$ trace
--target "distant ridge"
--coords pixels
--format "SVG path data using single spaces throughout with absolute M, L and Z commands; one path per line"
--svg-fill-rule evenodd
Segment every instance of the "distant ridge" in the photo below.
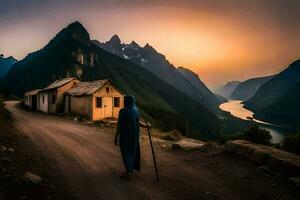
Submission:
M 165 56 L 157 51 L 154 47 L 147 43 L 143 48 L 133 40 L 130 44 L 121 43 L 121 39 L 116 34 L 108 41 L 103 43 L 96 41 L 92 41 L 97 45 L 102 48 L 118 56 L 147 69 L 165 81 L 183 92 L 195 100 L 199 102 L 204 106 L 214 112 L 218 110 L 219 101 L 216 97 L 205 85 L 195 73 L 189 70 L 189 71 L 183 68 L 177 68 L 167 60 Z
M 221 86 L 215 90 L 215 93 L 227 99 L 229 99 L 234 90 L 236 89 L 241 82 L 239 81 L 230 81 L 232 82 L 227 82 L 226 84 Z
M 4 55 L 1 54 L 0 57 L 0 78 L 6 75 L 10 69 L 12 65 L 16 63 L 17 61 L 16 59 L 11 56 L 5 58 Z
M 249 79 L 240 83 L 232 93 L 230 96 L 230 99 L 242 100 L 243 101 L 250 99 L 259 89 L 262 85 L 274 77 L 273 75 L 271 76 L 261 77 Z

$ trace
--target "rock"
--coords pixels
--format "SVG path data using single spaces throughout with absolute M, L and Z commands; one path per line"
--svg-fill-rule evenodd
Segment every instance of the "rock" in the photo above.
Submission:
M 11 152 L 14 152 L 14 150 L 15 149 L 11 148 L 6 149 Z
M 263 164 L 267 162 L 267 160 L 270 155 L 266 152 L 258 150 L 254 150 L 250 156 L 249 154 L 249 159 L 253 162 L 260 164 Z
M 28 183 L 35 184 L 40 184 L 40 183 L 42 180 L 43 179 L 39 176 L 30 172 L 26 172 L 23 176 L 23 181 L 24 181 Z
M 251 161 L 260 165 L 266 165 L 272 172 L 276 173 L 280 173 L 284 174 L 288 176 L 300 176 L 300 156 L 295 154 L 290 153 L 285 151 L 268 146 L 259 144 L 255 144 L 244 140 L 236 140 L 230 141 L 225 145 L 225 152 L 235 154 L 239 156 L 250 160 Z
M 1 151 L 5 152 L 7 150 L 5 146 L 2 145 L 1 147 Z
M 292 185 L 297 188 L 300 188 L 300 177 L 290 177 L 289 180 Z
M 205 142 L 199 141 L 200 140 L 195 140 L 187 138 L 185 138 L 173 144 L 172 145 L 172 149 L 177 150 L 175 149 L 187 150 L 185 151 L 202 150 L 206 150 L 208 146 L 209 145 Z
M 11 162 L 11 159 L 6 157 L 1 157 L 1 161 L 9 163 L 7 162 Z
M 256 170 L 256 173 L 259 174 L 270 174 L 270 170 L 268 166 L 264 165 L 263 166 L 259 166 Z
M 261 173 L 260 175 L 268 179 L 271 179 L 272 177 L 270 174 L 266 173 Z
M 272 176 L 275 176 L 273 177 L 280 181 L 282 181 L 288 178 L 283 174 L 281 173 L 276 173 Z

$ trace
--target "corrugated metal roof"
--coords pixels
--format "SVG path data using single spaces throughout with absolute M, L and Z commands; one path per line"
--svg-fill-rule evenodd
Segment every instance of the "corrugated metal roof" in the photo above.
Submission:
M 76 79 L 72 77 L 70 78 L 66 78 L 60 79 L 55 81 L 45 88 L 40 91 L 44 91 L 54 89 L 62 86 L 72 81 L 73 80 L 74 80 Z
M 81 82 L 76 85 L 76 86 L 66 92 L 66 94 L 76 96 L 88 95 L 92 94 L 104 86 L 106 82 L 111 81 L 108 79 L 104 79 L 106 80 L 100 80 L 88 82 Z
M 36 89 L 29 91 L 24 94 L 26 95 L 35 95 L 40 91 L 42 90 L 40 89 Z

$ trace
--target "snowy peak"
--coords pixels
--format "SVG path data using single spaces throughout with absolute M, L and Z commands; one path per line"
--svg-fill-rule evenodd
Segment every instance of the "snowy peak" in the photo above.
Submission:
M 165 56 L 157 51 L 148 43 L 142 47 L 134 41 L 129 44 L 122 43 L 118 36 L 114 35 L 108 42 L 101 43 L 96 41 L 93 43 L 104 49 L 118 56 L 138 65 L 145 68 L 176 88 L 178 89 L 211 110 L 216 110 L 217 108 L 218 101 L 214 95 L 209 90 L 199 78 L 198 75 L 191 71 L 183 68 L 179 70 L 168 61 Z

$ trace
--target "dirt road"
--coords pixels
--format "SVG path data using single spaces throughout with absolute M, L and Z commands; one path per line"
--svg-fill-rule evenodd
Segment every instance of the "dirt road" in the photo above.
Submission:
M 219 153 L 213 150 L 206 152 L 175 152 L 167 151 L 157 147 L 157 155 L 161 179 L 159 183 L 155 182 L 152 159 L 148 141 L 143 139 L 141 143 L 142 151 L 142 171 L 133 177 L 131 182 L 120 180 L 119 175 L 123 170 L 119 150 L 113 143 L 113 136 L 114 128 L 92 127 L 80 124 L 74 121 L 57 116 L 25 111 L 16 107 L 16 102 L 6 102 L 6 107 L 12 114 L 15 127 L 22 133 L 28 136 L 45 154 L 57 166 L 58 174 L 62 175 L 55 177 L 74 193 L 75 199 L 89 200 L 110 199 L 213 199 L 281 199 L 296 199 L 297 193 L 278 181 L 255 174 L 256 167 L 251 163 L 237 159 L 232 156 Z

